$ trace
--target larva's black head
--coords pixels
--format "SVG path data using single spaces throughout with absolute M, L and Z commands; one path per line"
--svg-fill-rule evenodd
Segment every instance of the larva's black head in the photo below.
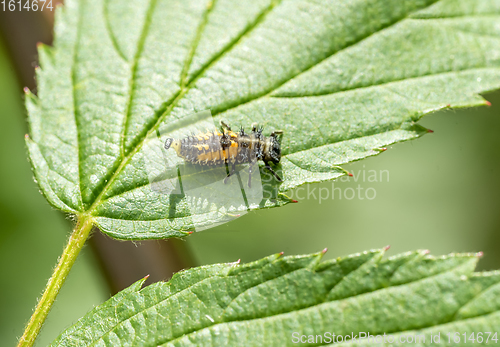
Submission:
M 272 162 L 276 164 L 280 162 L 281 156 L 281 147 L 280 143 L 278 139 L 275 135 L 271 135 L 270 137 L 266 139 L 265 143 L 264 154 L 264 159 L 263 157 L 264 162 Z

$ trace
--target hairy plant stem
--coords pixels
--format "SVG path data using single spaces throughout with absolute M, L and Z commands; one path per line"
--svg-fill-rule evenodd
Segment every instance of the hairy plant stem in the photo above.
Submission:
M 22 336 L 19 341 L 18 347 L 28 347 L 33 345 L 38 334 L 60 290 L 66 279 L 68 274 L 85 243 L 89 235 L 93 225 L 91 217 L 87 216 L 81 216 L 64 250 L 40 300 L 39 301 Z

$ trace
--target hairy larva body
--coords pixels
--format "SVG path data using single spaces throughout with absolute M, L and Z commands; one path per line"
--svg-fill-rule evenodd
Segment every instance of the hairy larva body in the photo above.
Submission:
M 197 165 L 208 166 L 215 166 L 226 165 L 228 168 L 228 175 L 225 181 L 235 172 L 235 165 L 240 164 L 248 163 L 250 168 L 250 176 L 252 171 L 252 166 L 259 160 L 263 161 L 267 169 L 280 181 L 282 180 L 269 165 L 271 163 L 276 164 L 280 162 L 281 158 L 281 148 L 278 136 L 282 131 L 274 131 L 267 137 L 262 134 L 263 129 L 253 125 L 250 133 L 246 134 L 243 128 L 238 132 L 234 132 L 225 123 L 221 122 L 222 126 L 221 131 L 216 131 L 194 134 L 182 139 L 178 139 L 168 138 L 165 143 L 165 149 L 173 148 L 179 157 L 187 161 Z M 249 187 L 250 185 L 251 175 L 249 178 Z

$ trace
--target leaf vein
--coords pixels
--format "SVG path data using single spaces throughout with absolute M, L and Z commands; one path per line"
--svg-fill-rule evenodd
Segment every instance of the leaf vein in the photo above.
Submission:
M 184 64 L 182 71 L 181 70 L 180 85 L 181 89 L 184 89 L 187 83 L 187 78 L 190 67 L 195 54 L 204 31 L 208 22 L 208 18 L 211 12 L 216 4 L 217 0 L 210 0 L 207 4 L 205 12 L 204 12 L 200 23 L 197 29 L 195 37 L 192 44 L 187 58 Z
M 127 103 L 125 116 L 121 138 L 121 155 L 122 161 L 126 154 L 126 150 L 125 146 L 126 140 L 126 136 L 128 131 L 132 108 L 132 104 L 135 94 L 136 83 L 137 77 L 138 63 L 141 57 L 149 28 L 151 24 L 151 20 L 154 10 L 156 6 L 157 0 L 150 0 L 148 6 L 144 22 L 139 40 L 138 40 L 136 52 L 131 66 L 131 76 L 129 82 L 129 97 Z
M 327 96 L 366 89 L 380 87 L 385 85 L 390 86 L 397 83 L 401 82 L 417 80 L 422 78 L 433 77 L 445 76 L 451 73 L 457 73 L 471 71 L 477 71 L 479 72 L 483 70 L 498 69 L 500 66 L 487 66 L 483 67 L 468 67 L 463 69 L 459 69 L 444 71 L 437 73 L 430 73 L 412 77 L 397 79 L 386 81 L 381 81 L 381 82 L 369 85 L 350 88 L 341 89 L 336 91 L 330 92 L 311 94 L 293 95 L 295 96 L 285 95 L 266 95 L 266 97 L 278 99 L 291 99 L 310 98 L 318 97 Z
M 105 25 L 106 30 L 110 39 L 115 50 L 118 54 L 124 61 L 128 61 L 128 60 L 121 49 L 117 41 L 117 39 L 112 30 L 109 18 L 109 13 L 108 8 L 109 0 L 105 0 L 103 3 L 103 13 Z
M 256 20 L 248 26 L 238 35 L 225 47 L 217 54 L 214 56 L 206 63 L 196 72 L 192 76 L 189 81 L 188 87 L 192 86 L 197 79 L 207 70 L 217 62 L 222 56 L 228 52 L 242 40 L 246 36 L 254 30 L 257 26 L 263 22 L 265 18 L 282 0 L 275 0 L 257 16 Z

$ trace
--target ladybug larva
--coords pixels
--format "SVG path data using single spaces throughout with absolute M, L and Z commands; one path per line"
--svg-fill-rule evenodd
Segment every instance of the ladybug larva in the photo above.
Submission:
M 268 138 L 262 134 L 263 128 L 258 128 L 255 122 L 252 126 L 252 130 L 248 135 L 243 128 L 237 133 L 232 131 L 228 125 L 221 121 L 221 132 L 217 131 L 202 133 L 195 135 L 189 136 L 181 140 L 170 138 L 167 139 L 164 146 L 167 150 L 171 147 L 175 150 L 178 156 L 183 159 L 194 164 L 206 166 L 215 166 L 226 165 L 227 173 L 224 183 L 227 183 L 229 177 L 235 173 L 235 166 L 238 164 L 249 163 L 249 171 L 248 186 L 251 187 L 251 181 L 252 167 L 258 160 L 262 160 L 265 164 L 265 168 L 269 170 L 279 182 L 283 181 L 271 167 L 270 163 L 276 164 L 280 162 L 281 156 L 281 148 L 278 136 L 282 134 L 282 131 L 273 131 Z M 231 170 L 228 169 L 231 164 Z

